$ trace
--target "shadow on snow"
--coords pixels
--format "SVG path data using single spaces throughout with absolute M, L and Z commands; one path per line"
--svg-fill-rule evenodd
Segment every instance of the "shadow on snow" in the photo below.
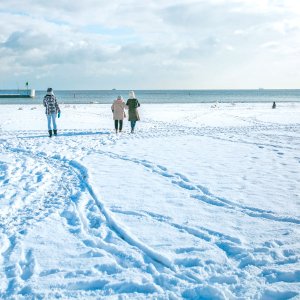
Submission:
M 85 131 L 87 132 L 61 132 L 56 136 L 58 137 L 65 136 L 63 137 L 76 136 L 81 136 L 104 135 L 108 135 L 112 133 L 109 131 L 105 131 L 91 132 Z M 46 135 L 35 135 L 19 137 L 19 138 L 23 139 L 38 138 L 45 138 L 45 137 L 49 138 L 48 134 L 44 134 Z M 55 139 L 55 136 L 54 137 Z

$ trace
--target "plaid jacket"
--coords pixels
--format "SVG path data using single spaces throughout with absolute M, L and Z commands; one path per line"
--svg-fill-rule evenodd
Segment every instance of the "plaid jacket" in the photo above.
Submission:
M 47 94 L 44 98 L 43 100 L 43 104 L 46 108 L 46 112 L 44 112 L 48 115 L 51 114 L 55 114 L 59 111 L 60 111 L 57 101 L 56 97 L 53 95 Z

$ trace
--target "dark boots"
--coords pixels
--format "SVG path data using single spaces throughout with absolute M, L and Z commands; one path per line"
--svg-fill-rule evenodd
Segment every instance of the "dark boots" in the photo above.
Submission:
M 48 130 L 49 134 L 50 139 L 52 136 L 52 130 Z M 57 136 L 57 130 L 53 130 L 54 137 L 55 136 Z

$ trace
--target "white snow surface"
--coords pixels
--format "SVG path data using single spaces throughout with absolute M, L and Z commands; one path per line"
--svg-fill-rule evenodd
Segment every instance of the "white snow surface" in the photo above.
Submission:
M 300 299 L 300 103 L 278 103 L 276 110 L 264 103 L 244 104 L 220 104 L 214 108 L 209 104 L 145 104 L 140 107 L 141 119 L 134 134 L 129 133 L 129 124 L 126 120 L 122 134 L 114 134 L 110 105 L 61 105 L 62 117 L 58 120 L 59 136 L 48 138 L 44 110 L 40 105 L 2 105 L 0 113 L 0 299 L 268 299 Z

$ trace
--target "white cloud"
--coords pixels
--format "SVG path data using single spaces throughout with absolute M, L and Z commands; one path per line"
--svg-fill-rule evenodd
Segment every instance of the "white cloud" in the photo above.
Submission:
M 290 78 L 291 74 L 299 74 L 296 70 L 299 66 L 300 16 L 299 2 L 292 0 L 281 1 L 273 0 L 185 0 L 153 0 L 146 3 L 137 0 L 111 1 L 87 0 L 83 2 L 63 0 L 44 1 L 32 0 L 12 0 L 0 2 L 0 62 L 2 66 L 0 73 L 0 83 L 9 85 L 25 76 L 27 80 L 34 81 L 36 88 L 47 86 L 48 79 L 53 86 L 73 88 L 112 88 L 110 86 L 144 88 L 225 88 L 268 86 L 275 88 L 294 87 L 300 79 L 296 77 Z M 276 69 L 279 75 L 270 82 L 270 74 L 266 70 L 266 64 Z M 260 71 L 254 79 L 249 81 L 249 69 Z M 280 56 L 281 52 L 292 57 Z M 285 64 L 290 64 L 289 71 Z M 238 74 L 232 81 L 233 74 Z M 288 75 L 290 80 L 285 80 Z

